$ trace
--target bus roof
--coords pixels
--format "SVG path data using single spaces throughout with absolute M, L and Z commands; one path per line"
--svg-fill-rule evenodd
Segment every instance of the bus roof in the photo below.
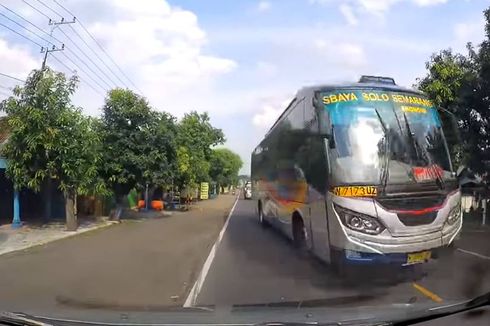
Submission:
M 307 94 L 311 94 L 317 92 L 337 90 L 348 89 L 380 89 L 388 91 L 405 92 L 411 93 L 419 95 L 424 95 L 423 93 L 417 90 L 409 88 L 399 86 L 395 84 L 380 83 L 368 82 L 359 82 L 355 83 L 331 84 L 309 86 L 301 88 L 298 92 L 296 98 Z

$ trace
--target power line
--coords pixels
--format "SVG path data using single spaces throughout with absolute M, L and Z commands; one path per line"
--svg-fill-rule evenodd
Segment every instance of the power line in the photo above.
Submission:
M 33 23 L 27 19 L 23 17 L 14 11 L 5 6 L 1 4 L 0 5 L 1 6 L 16 16 L 29 24 L 48 36 L 49 36 L 58 42 L 62 43 L 64 43 L 52 35 L 45 31 L 41 28 Z
M 37 8 L 32 5 L 26 1 L 24 0 L 22 0 L 23 2 L 39 13 L 45 17 L 49 20 L 51 20 L 51 18 L 47 15 L 41 11 Z
M 64 18 L 63 16 L 53 9 L 47 5 L 42 1 L 40 0 L 35 0 L 38 2 L 46 8 L 48 9 L 55 14 L 62 18 Z
M 86 74 L 89 79 L 90 79 L 96 84 L 103 90 L 104 90 L 106 93 L 107 89 L 101 85 L 98 81 L 88 74 L 74 61 L 69 57 L 67 56 L 65 52 L 62 51 L 61 53 L 73 64 L 82 72 Z
M 43 46 L 37 42 L 26 36 L 5 25 L 2 23 L 0 23 L 0 26 L 2 26 L 17 34 L 22 37 L 37 45 L 42 48 Z
M 100 85 L 98 82 L 96 82 L 99 86 L 105 90 L 107 89 L 105 88 L 111 89 L 111 86 L 107 84 L 107 82 L 103 79 L 91 69 L 89 65 L 78 56 L 75 52 L 68 49 L 75 57 L 76 58 L 88 68 L 92 74 L 96 76 L 99 80 L 105 84 L 105 87 Z M 78 68 L 78 65 L 70 58 L 69 60 L 74 63 Z M 64 55 L 68 58 L 69 58 L 66 54 Z
M 110 60 L 117 68 L 122 75 L 132 84 L 132 86 L 142 94 L 143 93 L 132 81 L 123 71 L 120 67 L 114 60 L 99 43 L 95 38 L 82 23 L 78 18 L 78 22 L 83 29 L 94 41 L 97 45 L 105 54 Z
M 116 83 L 98 66 L 85 52 L 70 38 L 68 36 L 62 29 L 60 29 L 60 33 L 61 31 L 70 41 L 91 63 L 108 79 L 117 87 L 117 83 Z M 72 26 L 70 25 L 69 25 L 70 27 Z
M 63 9 L 69 14 L 74 17 L 77 16 L 75 15 L 69 10 L 57 1 L 55 0 L 51 0 L 55 3 L 60 7 Z
M 67 26 L 82 40 L 82 41 L 92 52 L 99 60 L 101 62 L 102 62 L 109 72 L 110 71 L 125 87 L 129 88 L 125 82 L 115 73 L 98 54 L 85 40 L 76 30 L 75 28 L 74 28 L 70 25 Z M 54 1 L 56 0 L 52 0 Z
M 72 72 L 73 70 L 55 56 L 52 54 L 50 54 L 51 57 L 60 64 L 65 67 L 68 71 Z M 79 75 L 80 81 L 82 81 L 88 86 L 95 92 L 104 97 L 104 94 L 102 93 L 91 85 L 91 84 L 81 79 Z M 105 92 L 105 89 L 104 90 Z
M 0 75 L 5 77 L 10 78 L 14 80 L 16 80 L 24 83 L 27 81 L 14 77 L 15 76 L 11 76 L 7 74 L 5 74 L 0 72 Z
M 104 79 L 105 78 L 102 78 L 82 59 L 73 51 L 71 49 L 67 48 L 68 52 L 69 51 L 81 62 L 96 76 L 103 82 L 104 82 L 109 89 L 112 88 Z M 69 36 L 61 29 L 58 30 L 69 39 Z M 86 56 L 86 54 L 75 44 L 77 43 L 73 43 L 77 48 L 80 51 Z M 90 61 L 90 58 L 89 59 Z
M 77 18 L 77 20 L 80 25 L 85 32 L 95 43 L 99 48 L 109 59 L 114 65 L 118 69 L 122 76 L 124 76 L 135 89 L 142 94 L 144 93 L 135 85 L 135 84 L 124 72 L 120 67 L 97 40 L 88 30 L 79 18 Z M 51 0 L 64 10 L 72 16 L 75 17 L 76 15 L 61 4 L 56 0 Z
M 75 17 L 76 15 L 74 14 L 64 6 L 62 4 L 55 0 L 50 0 L 52 1 L 62 8 L 64 8 L 62 9 L 71 15 L 71 16 Z
M 15 24 L 23 28 L 29 32 L 35 35 L 40 39 L 50 44 L 54 45 L 56 45 L 43 37 L 36 33 L 19 23 L 12 19 L 0 12 L 0 15 L 4 17 Z

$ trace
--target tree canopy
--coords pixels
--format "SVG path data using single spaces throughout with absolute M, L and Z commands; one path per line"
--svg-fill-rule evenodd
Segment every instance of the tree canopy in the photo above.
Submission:
M 238 182 L 239 174 L 238 176 L 239 171 L 243 164 L 243 163 L 239 155 L 230 150 L 226 148 L 218 148 L 213 150 L 211 157 L 210 164 L 210 177 L 215 181 L 222 186 L 236 185 Z
M 177 125 L 177 140 L 178 174 L 177 183 L 180 185 L 191 185 L 200 182 L 209 180 L 210 161 L 212 152 L 212 147 L 224 143 L 225 139 L 224 135 L 221 129 L 213 127 L 208 114 L 194 111 L 184 115 Z
M 50 186 L 55 183 L 64 195 L 68 229 L 72 230 L 77 227 L 75 204 L 77 194 L 115 194 L 118 202 L 118 213 L 122 207 L 120 199 L 134 189 L 141 189 L 148 185 L 155 187 L 173 184 L 193 187 L 199 182 L 210 181 L 211 177 L 223 184 L 235 183 L 242 163 L 239 156 L 226 149 L 212 149 L 215 145 L 223 144 L 225 140 L 222 130 L 211 125 L 209 114 L 192 111 L 179 120 L 167 113 L 153 109 L 145 98 L 128 89 L 112 89 L 107 94 L 100 118 L 87 117 L 71 103 L 71 97 L 77 88 L 78 80 L 76 76 L 67 79 L 64 74 L 47 68 L 41 71 L 34 70 L 22 87 L 15 88 L 14 95 L 2 102 L 0 108 L 7 113 L 6 121 L 9 131 L 9 140 L 2 149 L 2 154 L 8 160 L 7 174 L 18 190 L 25 187 L 38 191 L 48 188 L 44 193 L 51 195 Z M 50 211 L 51 198 L 45 198 L 46 211 Z
M 488 183 L 490 177 L 488 173 L 490 166 L 490 8 L 484 11 L 485 21 L 485 39 L 477 48 L 468 42 L 466 54 L 455 54 L 449 48 L 433 55 L 426 64 L 427 75 L 418 80 L 417 86 L 428 95 L 435 104 L 453 113 L 456 117 L 461 135 L 462 145 L 461 161 L 473 171 L 483 176 Z
M 146 184 L 161 185 L 171 182 L 176 164 L 177 155 L 175 143 L 176 135 L 175 119 L 169 114 L 152 110 L 147 101 L 130 90 L 120 89 L 114 89 L 109 92 L 103 109 L 103 113 L 100 123 L 100 129 L 102 137 L 104 162 L 101 172 L 117 196 L 126 195 L 133 188 L 142 188 Z
M 67 204 L 66 210 L 68 230 L 76 228 L 76 221 L 73 214 L 73 199 L 76 193 L 87 193 L 93 191 L 102 191 L 103 187 L 97 183 L 97 167 L 100 163 L 100 154 L 98 150 L 99 138 L 94 129 L 93 119 L 84 116 L 79 108 L 75 108 L 71 103 L 70 97 L 75 91 L 78 81 L 76 77 L 68 79 L 63 74 L 46 69 L 42 71 L 35 70 L 31 73 L 23 87 L 15 87 L 13 95 L 2 103 L 2 109 L 8 114 L 8 122 L 11 129 L 9 140 L 1 152 L 8 161 L 7 174 L 17 189 L 24 187 L 39 191 L 44 182 L 56 181 L 66 198 L 72 204 Z

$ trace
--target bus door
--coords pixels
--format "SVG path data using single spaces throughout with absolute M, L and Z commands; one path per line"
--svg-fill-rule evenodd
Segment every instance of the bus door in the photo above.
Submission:
M 326 139 L 315 137 L 309 140 L 308 152 L 309 158 L 306 170 L 308 183 L 308 210 L 310 222 L 311 234 L 311 241 L 314 254 L 326 262 L 330 262 L 330 256 L 329 235 L 327 209 L 326 203 L 327 199 L 328 179 L 328 166 L 326 158 Z

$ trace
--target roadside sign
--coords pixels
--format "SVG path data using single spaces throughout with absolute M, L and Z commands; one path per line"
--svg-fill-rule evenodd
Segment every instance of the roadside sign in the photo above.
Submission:
M 200 199 L 203 200 L 208 199 L 209 197 L 209 184 L 207 182 L 203 182 L 201 183 L 200 192 Z

